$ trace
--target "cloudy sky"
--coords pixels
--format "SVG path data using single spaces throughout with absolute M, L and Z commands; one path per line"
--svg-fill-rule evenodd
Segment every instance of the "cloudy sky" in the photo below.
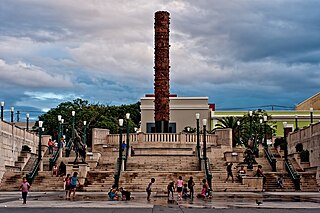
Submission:
M 195 0 L 184 1 L 116 0 L 1 0 L 0 5 L 0 99 L 5 101 L 7 109 L 12 106 L 23 112 L 29 111 L 34 112 L 44 111 L 62 102 L 79 98 L 86 99 L 93 103 L 113 105 L 134 103 L 147 93 L 153 93 L 153 83 L 154 13 L 159 10 L 166 10 L 170 12 L 171 19 L 170 30 L 170 79 L 170 92 L 182 96 L 208 96 L 210 104 L 215 102 L 217 109 L 246 108 L 267 105 L 278 105 L 291 107 L 318 92 L 320 85 L 319 65 L 320 59 L 320 0 L 275 0 L 271 1 L 253 0 Z

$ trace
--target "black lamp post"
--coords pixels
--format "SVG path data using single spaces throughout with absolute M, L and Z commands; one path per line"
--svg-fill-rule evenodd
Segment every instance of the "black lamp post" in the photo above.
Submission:
M 197 143 L 196 147 L 197 151 L 197 155 L 199 163 L 199 168 L 197 169 L 201 170 L 201 166 L 200 153 L 200 137 L 199 124 L 200 114 L 198 113 L 196 113 L 196 119 L 197 135 Z
M 120 174 L 122 163 L 122 133 L 123 119 L 119 119 L 119 128 L 120 126 L 119 131 L 120 134 L 119 139 L 119 151 L 118 166 L 118 170 L 117 175 L 116 173 L 114 177 L 115 179 L 115 185 L 118 189 L 119 183 Z
M 207 160 L 206 145 L 206 131 L 207 119 L 204 119 L 202 120 L 203 124 L 203 160 Z
M 72 111 L 72 143 L 74 143 L 75 131 L 75 111 Z
M 57 138 L 58 144 L 58 151 L 60 149 L 61 145 L 61 124 L 62 116 L 60 115 L 58 115 L 58 140 Z
M 38 129 L 39 133 L 39 137 L 38 150 L 38 162 L 40 162 L 42 157 L 41 156 L 41 137 L 42 131 L 43 121 L 38 121 L 39 128 Z
M 11 107 L 11 123 L 13 123 L 14 117 L 14 107 Z
M 298 130 L 298 115 L 295 115 L 295 130 Z
M 5 105 L 4 101 L 1 101 L 1 121 L 3 121 L 4 115 L 3 117 L 4 109 L 4 103 Z
M 29 128 L 29 113 L 26 113 L 26 129 L 28 132 Z
M 84 133 L 83 137 L 84 145 L 86 145 L 86 133 L 87 121 L 83 121 L 84 127 Z
M 63 127 L 64 123 L 64 119 L 62 117 L 61 122 L 61 139 L 62 137 L 64 141 L 64 128 Z
M 312 125 L 313 122 L 313 108 L 310 108 L 310 119 Z
M 250 123 L 249 137 L 250 141 L 251 140 L 252 134 L 252 118 L 253 112 L 251 111 L 249 111 Z
M 288 151 L 287 140 L 287 136 L 286 132 L 287 122 L 283 122 L 284 137 L 285 147 L 284 153 L 285 161 L 287 161 L 288 157 Z
M 264 147 L 268 148 L 266 147 L 268 147 L 267 142 L 267 116 L 265 115 L 263 116 L 264 124 Z
M 126 162 L 129 154 L 130 145 L 129 142 L 130 144 L 129 135 L 129 125 L 130 113 L 126 113 L 126 126 L 127 124 L 126 129 Z
M 238 144 L 240 145 L 241 142 L 240 137 L 240 122 L 238 119 L 237 123 L 238 129 Z

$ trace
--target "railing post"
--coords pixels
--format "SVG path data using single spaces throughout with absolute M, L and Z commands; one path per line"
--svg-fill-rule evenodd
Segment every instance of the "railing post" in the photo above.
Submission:
M 277 171 L 276 166 L 276 162 L 278 161 L 274 158 L 272 158 L 272 166 L 271 164 L 272 168 L 272 171 L 275 172 Z

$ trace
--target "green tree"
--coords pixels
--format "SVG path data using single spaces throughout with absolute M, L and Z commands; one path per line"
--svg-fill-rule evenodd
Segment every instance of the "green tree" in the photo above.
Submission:
M 238 127 L 237 123 L 238 119 L 236 117 L 230 116 L 229 117 L 225 117 L 217 119 L 220 122 L 216 125 L 216 129 L 223 129 L 228 128 L 232 129 L 232 145 L 235 147 L 238 141 L 239 136 L 238 135 Z
M 88 146 L 91 146 L 92 142 L 91 140 L 92 128 L 105 128 L 110 130 L 110 133 L 119 133 L 119 127 L 118 120 L 121 118 L 125 119 L 125 113 L 130 113 L 129 128 L 129 132 L 134 132 L 134 127 L 138 127 L 141 119 L 140 112 L 140 102 L 133 104 L 117 106 L 107 106 L 100 104 L 91 104 L 86 100 L 76 99 L 71 102 L 65 102 L 61 103 L 55 108 L 50 109 L 48 112 L 40 116 L 39 115 L 39 119 L 44 121 L 43 127 L 45 128 L 45 134 L 53 135 L 51 136 L 57 140 L 59 123 L 58 122 L 58 115 L 61 115 L 64 120 L 63 128 L 65 134 L 67 138 L 71 138 L 72 120 L 72 111 L 75 111 L 75 127 L 77 131 L 83 139 L 83 134 L 84 126 L 83 121 L 87 121 L 87 142 Z

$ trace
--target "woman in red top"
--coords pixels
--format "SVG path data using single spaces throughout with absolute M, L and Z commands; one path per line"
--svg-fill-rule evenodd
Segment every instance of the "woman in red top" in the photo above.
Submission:
M 64 179 L 65 185 L 66 199 L 69 199 L 70 197 L 71 192 L 70 189 L 70 185 L 71 179 L 70 174 L 67 174 L 66 178 Z

